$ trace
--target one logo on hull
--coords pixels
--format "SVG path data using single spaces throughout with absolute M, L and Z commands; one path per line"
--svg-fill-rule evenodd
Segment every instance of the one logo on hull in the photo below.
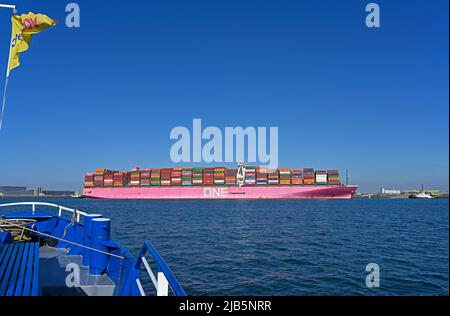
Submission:
M 220 199 L 227 198 L 228 196 L 228 192 L 227 188 L 214 188 L 210 187 L 212 188 L 204 188 L 203 191 L 203 196 L 204 198 L 213 199 Z

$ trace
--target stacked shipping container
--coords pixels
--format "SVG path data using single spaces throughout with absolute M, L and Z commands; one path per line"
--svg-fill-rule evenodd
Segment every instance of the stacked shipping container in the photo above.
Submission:
M 282 185 L 290 185 L 291 183 L 291 170 L 286 168 L 282 168 L 284 169 L 279 169 L 279 184 Z
M 315 173 L 313 168 L 304 168 L 303 171 L 303 184 L 306 185 L 314 185 L 315 183 Z
M 214 169 L 212 168 L 204 168 L 203 171 L 203 184 L 207 186 L 213 185 L 214 183 Z
M 114 174 L 111 172 L 107 173 L 106 172 L 103 176 L 103 182 L 105 187 L 113 187 L 113 180 Z
M 232 186 L 236 185 L 237 169 L 228 169 L 223 167 L 213 168 L 176 168 L 154 169 L 140 169 L 134 166 L 131 172 L 123 171 L 113 171 L 106 169 L 97 169 L 95 173 L 88 173 L 85 175 L 84 188 L 103 187 L 123 187 L 128 186 L 132 187 L 153 186 L 199 186 L 204 185 L 208 186 L 215 185 L 220 186 L 225 185 Z M 250 186 L 256 185 L 260 186 L 271 185 L 341 185 L 338 170 L 330 170 L 326 171 L 320 170 L 316 171 L 312 168 L 297 169 L 291 170 L 287 168 L 282 168 L 275 170 L 270 170 L 264 167 L 259 167 L 245 166 L 245 185 Z
M 151 186 L 160 186 L 161 184 L 161 173 L 160 169 L 152 169 L 151 174 Z
M 271 185 L 279 185 L 279 170 L 272 170 L 268 172 L 268 184 Z
M 84 187 L 86 188 L 90 188 L 94 187 L 94 173 L 87 173 L 85 176 Z
M 246 166 L 245 169 L 245 185 L 255 185 L 256 183 L 256 167 L 248 166 Z
M 182 169 L 180 168 L 173 168 L 171 172 L 171 185 L 174 186 L 181 186 L 182 182 Z
M 129 181 L 129 173 L 127 172 L 120 171 L 118 172 L 114 172 L 113 177 L 113 186 L 116 187 L 121 187 L 126 186 Z
M 268 183 L 268 169 L 264 167 L 260 167 L 255 171 L 257 171 L 256 176 L 256 184 L 259 185 L 267 185 Z
M 184 169 L 183 169 L 181 174 L 182 186 L 192 186 L 192 173 L 193 173 L 192 169 L 186 168 Z
M 172 169 L 170 169 L 164 168 L 166 169 L 161 169 L 161 181 L 160 179 L 161 186 L 170 186 L 171 184 L 171 179 Z
M 225 184 L 228 185 L 236 185 L 236 180 L 237 170 L 235 169 L 227 169 L 225 172 Z
M 151 184 L 151 169 L 142 169 L 140 173 L 140 180 L 141 186 L 150 186 Z
M 134 186 L 139 187 L 140 185 L 140 171 L 136 170 L 135 170 L 131 172 L 130 186 Z
M 193 185 L 203 185 L 203 169 L 201 168 L 193 168 L 192 173 L 192 181 Z
M 328 170 L 328 184 L 331 185 L 340 185 L 339 171 L 337 170 Z
M 96 171 L 94 175 L 94 186 L 96 187 L 100 186 L 104 186 L 104 175 L 111 171 L 108 170 L 106 169 L 96 169 Z
M 293 169 L 291 175 L 291 181 L 292 185 L 302 185 L 303 183 L 303 179 L 302 170 L 300 169 Z
M 315 172 L 315 181 L 316 185 L 326 185 L 328 184 L 327 179 L 327 171 L 323 171 L 319 170 Z
M 214 184 L 217 185 L 225 185 L 225 168 L 219 167 L 221 168 L 214 168 Z

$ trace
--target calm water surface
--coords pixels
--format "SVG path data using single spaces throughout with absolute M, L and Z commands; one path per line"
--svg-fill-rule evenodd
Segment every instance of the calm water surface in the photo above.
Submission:
M 372 199 L 341 201 L 121 201 L 56 199 L 42 201 L 56 203 L 90 212 L 99 212 L 112 219 L 112 236 L 137 255 L 144 239 L 151 241 L 169 265 L 189 295 L 448 295 L 449 269 L 448 239 L 449 235 L 449 200 L 390 200 Z M 378 263 L 381 271 L 381 288 L 369 289 L 365 286 L 365 266 L 370 263 Z M 12 201 L 0 198 L 0 203 Z

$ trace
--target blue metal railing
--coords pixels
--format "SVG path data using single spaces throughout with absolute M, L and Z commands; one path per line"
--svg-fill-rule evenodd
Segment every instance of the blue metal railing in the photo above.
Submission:
M 164 260 L 159 254 L 151 243 L 147 241 L 145 241 L 143 246 L 137 259 L 135 268 L 139 271 L 141 263 L 143 261 L 149 274 L 149 275 L 158 291 L 159 286 L 158 285 L 159 282 L 166 282 L 159 277 L 161 272 L 164 276 L 173 293 L 177 296 L 186 296 L 185 292 L 176 278 Z M 158 276 L 158 280 L 156 281 L 152 272 L 146 261 L 145 256 L 147 252 L 152 256 L 157 266 Z M 163 293 L 158 293 L 158 295 L 166 295 Z
M 105 273 L 111 278 L 116 285 L 116 290 L 114 295 L 125 296 L 145 295 L 141 284 L 139 278 L 141 262 L 144 264 L 156 289 L 157 295 L 168 295 L 168 287 L 176 296 L 186 296 L 185 292 L 165 262 L 150 242 L 146 241 L 141 250 L 139 257 L 135 258 L 128 250 L 112 240 L 100 242 L 109 249 L 105 251 L 109 253 L 106 264 Z M 44 206 L 56 208 L 60 211 L 55 215 L 49 213 L 47 219 L 33 223 L 33 229 L 43 235 L 46 233 L 50 238 L 52 236 L 59 241 L 55 247 L 60 248 L 69 248 L 69 255 L 85 255 L 84 248 L 91 252 L 96 250 L 82 247 L 87 246 L 84 241 L 85 227 L 85 216 L 89 216 L 89 214 L 60 206 L 55 204 L 35 202 L 24 202 L 22 203 L 1 204 L 0 208 L 14 206 L 22 206 L 27 205 L 31 206 L 32 210 L 25 218 L 32 216 L 42 216 L 43 212 L 37 213 L 37 206 Z M 148 252 L 157 266 L 157 280 L 153 273 L 145 257 Z M 61 217 L 63 211 L 68 211 L 76 215 L 76 221 L 70 227 L 71 220 Z M 0 234 L 0 250 L 9 237 L 5 234 Z M 80 216 L 83 216 L 83 222 L 80 222 Z

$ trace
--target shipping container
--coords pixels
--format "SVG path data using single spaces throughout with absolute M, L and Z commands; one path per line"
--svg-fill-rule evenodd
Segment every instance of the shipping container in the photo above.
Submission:
M 317 170 L 315 173 L 315 184 L 318 185 L 326 185 L 328 184 L 328 180 L 327 171 Z
M 128 179 L 128 173 L 120 172 L 115 172 L 113 175 L 113 186 L 116 187 L 123 187 L 127 185 Z
M 301 169 L 293 169 L 291 175 L 291 184 L 294 185 L 302 185 L 303 183 L 303 173 Z
M 94 174 L 92 173 L 89 173 L 85 174 L 85 176 L 84 187 L 89 188 L 93 188 L 94 186 Z
M 134 167 L 132 171 L 114 171 L 107 169 L 96 169 L 94 173 L 86 173 L 83 184 L 85 188 L 106 187 L 128 187 L 171 186 L 233 186 L 237 185 L 236 177 L 237 173 L 237 169 L 228 169 L 224 167 L 208 168 L 183 168 L 141 169 Z M 244 182 L 245 186 L 261 186 L 274 185 L 272 186 L 324 185 L 340 186 L 339 170 L 315 170 L 311 168 L 297 169 L 281 168 L 274 170 L 263 167 L 246 166 Z

